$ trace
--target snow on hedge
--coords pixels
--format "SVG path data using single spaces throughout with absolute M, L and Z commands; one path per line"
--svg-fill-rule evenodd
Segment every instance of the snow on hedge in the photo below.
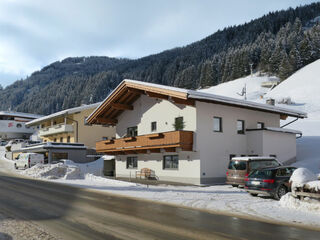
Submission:
M 294 189 L 299 188 L 297 187 L 302 187 L 309 182 L 318 180 L 317 179 L 317 175 L 312 172 L 306 168 L 297 168 L 293 173 L 290 179 L 290 182 L 292 182 L 292 184 L 291 188 Z M 320 184 L 320 181 L 319 182 Z

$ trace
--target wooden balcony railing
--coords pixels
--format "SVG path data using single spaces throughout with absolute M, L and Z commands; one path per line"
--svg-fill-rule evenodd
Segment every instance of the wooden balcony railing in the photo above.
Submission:
M 101 141 L 96 143 L 96 148 L 97 152 L 113 155 L 131 154 L 148 153 L 158 153 L 162 151 L 171 152 L 175 152 L 178 148 L 182 151 L 192 151 L 193 147 L 193 131 L 172 131 L 170 132 L 156 133 L 152 134 L 144 135 L 133 137 L 128 137 L 115 139 L 111 140 Z

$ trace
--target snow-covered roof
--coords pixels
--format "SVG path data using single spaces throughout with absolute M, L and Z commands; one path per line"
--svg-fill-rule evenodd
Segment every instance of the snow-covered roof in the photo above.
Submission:
M 248 131 L 258 131 L 265 130 L 277 132 L 287 133 L 298 134 L 302 134 L 302 132 L 298 130 L 296 130 L 285 128 L 269 127 L 263 127 L 265 128 L 255 129 L 245 129 Z
M 205 100 L 212 101 L 223 104 L 227 104 L 244 107 L 247 108 L 257 109 L 281 114 L 284 114 L 295 117 L 304 118 L 308 115 L 304 112 L 289 109 L 281 107 L 278 107 L 266 104 L 258 103 L 250 101 L 237 99 L 218 95 L 191 90 L 189 90 L 188 93 L 188 98 L 190 98 L 198 100 Z
M 252 156 L 245 156 L 243 157 L 233 157 L 232 160 L 244 161 L 255 160 L 255 161 L 262 160 L 272 160 L 276 159 L 274 157 L 266 156 L 250 157 Z
M 45 143 L 42 143 L 29 145 L 23 148 L 19 149 L 19 151 L 33 150 L 38 149 L 47 149 L 51 148 L 64 149 L 86 149 L 86 147 L 84 144 L 74 143 L 60 143 L 49 142 Z
M 39 118 L 44 116 L 42 115 L 40 115 L 28 113 L 15 112 L 11 111 L 0 111 L 0 116 L 10 116 L 17 117 L 26 118 L 35 119 Z
M 226 104 L 230 104 L 240 106 L 247 107 L 275 112 L 285 114 L 292 116 L 304 118 L 307 117 L 307 113 L 280 107 L 278 107 L 266 104 L 258 103 L 250 101 L 232 98 L 205 92 L 185 89 L 157 84 L 139 81 L 135 80 L 125 79 L 124 82 L 129 82 L 142 85 L 154 87 L 162 89 L 175 91 L 187 94 L 188 98 L 199 100 L 207 100 Z
M 100 101 L 99 103 L 96 103 L 88 105 L 84 105 L 77 107 L 64 110 L 58 112 L 45 116 L 42 117 L 29 122 L 25 125 L 30 126 L 37 125 L 44 121 L 45 121 L 58 117 L 66 115 L 68 115 L 85 110 L 98 107 L 100 105 Z
M 156 94 L 165 95 L 174 99 L 178 98 L 184 100 L 194 100 L 203 101 L 243 108 L 268 112 L 288 116 L 303 118 L 307 117 L 306 113 L 290 109 L 250 101 L 237 99 L 218 95 L 201 91 L 191 90 L 180 88 L 163 85 L 152 83 L 128 79 L 125 79 L 105 98 L 90 115 L 86 120 L 90 123 L 96 123 L 95 119 L 104 110 L 111 107 L 113 99 L 115 99 L 118 94 L 123 94 L 124 91 L 120 91 L 127 87 L 131 89 L 134 88 L 138 90 L 148 92 L 152 91 Z M 115 119 L 112 120 L 116 121 Z

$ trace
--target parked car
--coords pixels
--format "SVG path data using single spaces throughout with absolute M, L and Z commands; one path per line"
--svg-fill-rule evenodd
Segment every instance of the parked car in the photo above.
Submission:
M 259 194 L 270 196 L 278 200 L 284 195 L 292 189 L 290 185 L 289 180 L 292 174 L 296 168 L 287 166 L 280 166 L 278 167 L 266 168 L 254 170 L 245 180 L 245 190 L 253 196 L 257 196 Z
M 17 159 L 14 164 L 14 166 L 16 169 L 21 168 L 25 168 L 23 169 L 29 168 L 39 163 L 44 164 L 44 156 L 43 154 L 31 153 L 22 153 L 21 155 L 20 153 Z
M 281 163 L 278 162 L 276 158 L 272 157 L 263 157 L 265 156 L 257 157 L 251 157 L 247 156 L 249 157 L 235 157 L 230 160 L 226 174 L 226 184 L 229 184 L 235 187 L 242 186 L 244 186 L 245 182 L 244 179 L 248 176 L 251 171 L 261 168 L 268 167 L 274 167 L 281 166 Z

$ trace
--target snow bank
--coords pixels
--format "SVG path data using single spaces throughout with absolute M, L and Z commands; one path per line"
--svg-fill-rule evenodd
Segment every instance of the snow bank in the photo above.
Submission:
M 320 215 L 320 201 L 314 199 L 306 198 L 302 201 L 297 198 L 293 197 L 291 193 L 288 193 L 280 199 L 280 205 L 283 207 L 294 209 L 305 212 L 310 212 L 315 213 Z
M 35 178 L 48 179 L 84 179 L 86 175 L 94 176 L 102 176 L 104 160 L 103 157 L 93 162 L 80 164 L 81 163 L 75 163 L 71 160 L 64 160 L 60 163 L 54 164 L 38 164 L 32 167 L 21 172 L 22 174 L 30 176 Z
M 290 182 L 292 182 L 292 189 L 296 189 L 295 188 L 304 186 L 306 183 L 317 180 L 317 175 L 316 175 L 312 172 L 309 170 L 305 168 L 297 168 L 293 173 L 290 179 Z
M 75 166 L 69 165 L 65 165 L 62 163 L 58 163 L 56 164 L 45 164 L 47 165 L 42 164 L 38 164 L 30 168 L 24 170 L 20 173 L 36 178 L 45 179 L 61 179 L 59 178 L 68 179 L 77 179 L 82 178 L 81 174 L 80 169 Z

